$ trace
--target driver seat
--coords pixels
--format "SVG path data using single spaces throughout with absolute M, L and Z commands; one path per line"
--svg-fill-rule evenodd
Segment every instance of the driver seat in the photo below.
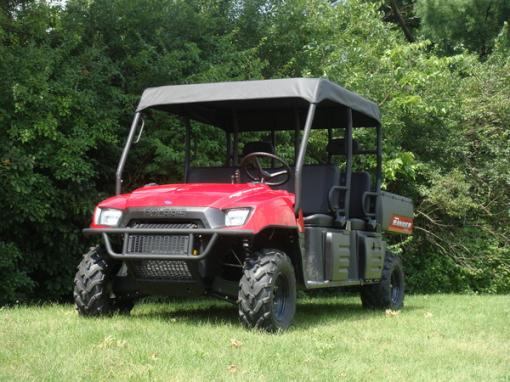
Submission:
M 340 174 L 338 167 L 336 165 L 329 164 L 325 165 L 307 165 L 303 166 L 302 175 L 302 209 L 304 216 L 304 222 L 306 226 L 328 227 L 333 225 L 334 219 L 329 207 L 329 192 L 332 187 L 339 184 Z M 254 152 L 265 152 L 271 154 L 275 154 L 274 146 L 269 142 L 261 141 L 255 141 L 246 143 L 243 150 L 243 157 Z M 278 186 L 274 186 L 273 189 L 282 189 L 290 192 L 294 192 L 294 174 L 295 168 L 291 168 L 292 172 L 289 180 L 286 184 Z M 241 174 L 243 179 L 245 174 Z
M 334 165 L 324 165 L 304 165 L 302 171 L 302 187 L 301 208 L 303 212 L 305 226 L 314 227 L 331 227 L 334 223 L 334 218 L 329 206 L 329 192 L 332 187 L 338 185 L 340 176 L 339 169 Z M 274 189 L 286 190 L 291 193 L 295 193 L 294 186 L 295 168 L 291 167 L 292 172 L 291 177 L 287 183 L 280 186 L 274 187 Z
M 188 183 L 232 183 L 232 175 L 240 168 L 236 166 L 222 166 L 220 167 L 194 167 L 189 169 L 188 177 L 186 181 Z M 256 141 L 245 143 L 242 155 L 243 157 L 254 152 L 265 152 L 274 154 L 274 148 L 271 143 L 262 141 Z M 243 174 L 241 174 L 242 182 L 246 182 L 251 181 Z
M 329 192 L 332 187 L 338 185 L 340 176 L 339 169 L 334 165 L 304 165 L 302 172 L 302 200 L 301 202 L 305 226 L 314 227 L 328 227 L 333 225 L 334 219 L 330 210 L 329 201 Z
M 275 155 L 275 150 L 273 146 L 270 142 L 264 141 L 253 141 L 251 142 L 247 142 L 244 146 L 242 154 L 243 157 L 249 154 L 251 154 L 257 152 L 263 152 Z

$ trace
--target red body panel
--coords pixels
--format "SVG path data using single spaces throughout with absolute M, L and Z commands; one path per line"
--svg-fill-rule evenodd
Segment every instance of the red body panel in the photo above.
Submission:
M 179 184 L 148 186 L 137 189 L 129 194 L 124 194 L 109 198 L 99 203 L 97 207 L 122 209 L 142 207 L 210 207 L 222 210 L 249 206 L 252 210 L 244 226 L 226 227 L 224 229 L 243 229 L 250 230 L 256 233 L 268 226 L 284 226 L 298 228 L 298 223 L 293 210 L 295 198 L 294 194 L 279 190 L 272 190 L 268 185 L 251 183 L 237 184 Z M 97 227 L 92 221 L 91 228 Z

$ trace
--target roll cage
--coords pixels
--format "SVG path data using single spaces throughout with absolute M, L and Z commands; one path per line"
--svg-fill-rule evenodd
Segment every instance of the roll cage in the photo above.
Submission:
M 313 79 L 297 78 L 275 80 L 245 81 L 205 84 L 165 86 L 145 90 L 137 108 L 116 172 L 116 194 L 121 194 L 123 170 L 132 144 L 141 121 L 140 134 L 143 127 L 142 113 L 150 109 L 158 109 L 182 117 L 185 125 L 185 139 L 184 176 L 187 181 L 190 168 L 191 148 L 191 120 L 209 124 L 225 131 L 228 165 L 236 164 L 238 160 L 239 133 L 250 131 L 269 131 L 274 145 L 276 131 L 294 131 L 295 168 L 294 181 L 296 217 L 300 211 L 302 199 L 302 176 L 307 146 L 312 129 L 324 129 L 328 131 L 328 145 L 333 142 L 333 128 L 345 128 L 343 152 L 346 158 L 344 185 L 336 186 L 332 192 L 343 192 L 343 208 L 336 210 L 345 220 L 349 219 L 351 183 L 353 160 L 353 128 L 375 128 L 376 132 L 375 150 L 357 150 L 356 154 L 376 155 L 376 186 L 374 196 L 380 194 L 382 178 L 382 135 L 379 110 L 376 104 L 325 79 Z M 300 141 L 298 136 L 302 131 L 302 136 Z

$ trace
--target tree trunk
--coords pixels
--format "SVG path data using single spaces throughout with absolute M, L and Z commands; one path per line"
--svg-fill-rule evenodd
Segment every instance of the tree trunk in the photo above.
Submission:
M 409 42 L 413 42 L 416 40 L 415 39 L 413 35 L 407 25 L 400 11 L 396 2 L 396 0 L 390 0 L 390 5 L 392 9 L 393 12 L 397 18 L 401 28 L 406 38 Z

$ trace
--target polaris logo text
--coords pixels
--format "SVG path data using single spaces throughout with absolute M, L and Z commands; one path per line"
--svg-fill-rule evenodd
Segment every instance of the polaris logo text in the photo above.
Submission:
M 182 209 L 178 209 L 165 207 L 155 207 L 151 208 L 146 208 L 143 210 L 144 214 L 149 216 L 152 217 L 177 217 L 184 216 L 186 212 Z

